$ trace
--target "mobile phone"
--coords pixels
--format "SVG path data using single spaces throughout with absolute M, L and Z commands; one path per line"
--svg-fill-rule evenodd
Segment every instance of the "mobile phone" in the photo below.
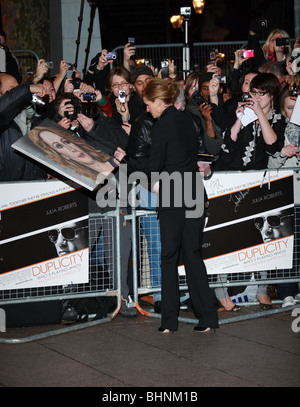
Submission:
M 115 52 L 110 52 L 104 57 L 108 60 L 115 60 L 117 57 L 117 53 Z
M 162 78 L 168 78 L 169 76 L 169 66 L 168 61 L 164 60 L 162 61 L 161 62 L 161 70 Z
M 245 50 L 243 53 L 243 58 L 253 58 L 254 56 L 254 50 Z
M 128 37 L 128 43 L 130 43 L 130 46 L 135 46 L 135 38 L 133 37 Z
M 276 38 L 276 46 L 284 46 L 289 45 L 290 41 L 289 37 L 284 37 L 282 38 Z

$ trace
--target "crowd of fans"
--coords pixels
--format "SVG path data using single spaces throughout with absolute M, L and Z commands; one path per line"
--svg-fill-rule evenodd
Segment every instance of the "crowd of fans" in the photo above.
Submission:
M 174 105 L 178 110 L 186 111 L 193 121 L 198 133 L 198 154 L 208 158 L 209 164 L 199 163 L 199 170 L 204 173 L 204 178 L 209 180 L 214 171 L 251 170 L 287 167 L 300 167 L 300 126 L 290 122 L 300 85 L 299 67 L 300 37 L 297 38 L 292 50 L 290 43 L 281 44 L 279 40 L 290 36 L 284 31 L 277 28 L 270 33 L 264 45 L 260 47 L 256 26 L 252 25 L 249 32 L 248 49 L 254 50 L 254 55 L 245 54 L 243 49 L 236 50 L 234 63 L 226 84 L 222 83 L 222 60 L 218 54 L 207 63 L 202 72 L 192 72 L 184 79 L 175 71 L 173 59 L 167 59 L 169 70 L 166 78 L 161 70 L 157 73 L 153 66 L 137 65 L 134 60 L 135 47 L 129 43 L 124 46 L 123 66 L 115 66 L 114 60 L 107 58 L 108 51 L 104 49 L 94 57 L 84 77 L 76 70 L 68 78 L 68 63 L 62 59 L 58 74 L 51 75 L 46 59 L 39 59 L 34 74 L 22 79 L 14 61 L 9 57 L 6 72 L 0 73 L 0 181 L 11 181 L 45 179 L 57 175 L 13 150 L 11 145 L 47 118 L 54 121 L 112 157 L 120 147 L 129 157 L 128 165 L 133 166 L 149 154 L 151 149 L 151 127 L 155 121 L 146 108 L 143 101 L 143 92 L 149 82 L 156 76 L 168 81 L 179 83 Z M 97 108 L 96 114 L 88 115 L 76 111 L 76 105 L 85 103 L 81 97 L 86 94 L 92 94 Z M 227 297 L 219 300 L 227 310 L 239 310 Z M 127 292 L 124 296 L 124 315 L 133 316 L 136 310 L 128 307 Z M 44 104 L 31 103 L 33 93 L 42 99 Z M 160 299 L 159 294 L 155 302 L 155 310 L 159 312 Z M 151 197 L 154 191 L 138 191 Z M 5 32 L 0 34 L 1 43 L 5 43 Z M 150 205 L 148 198 L 146 208 L 156 208 Z M 152 262 L 159 263 L 159 254 Z M 245 120 L 254 115 L 255 119 Z M 272 304 L 266 299 L 265 304 Z

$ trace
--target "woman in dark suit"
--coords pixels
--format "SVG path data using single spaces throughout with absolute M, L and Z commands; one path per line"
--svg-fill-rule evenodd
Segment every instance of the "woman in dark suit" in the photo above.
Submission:
M 143 98 L 149 112 L 157 121 L 151 128 L 152 145 L 149 159 L 145 160 L 135 170 L 144 171 L 151 177 L 151 183 L 159 182 L 158 211 L 160 222 L 161 244 L 162 298 L 162 309 L 161 326 L 158 331 L 165 332 L 176 331 L 178 327 L 179 296 L 178 273 L 177 269 L 180 250 L 182 251 L 189 290 L 195 313 L 199 320 L 198 325 L 193 328 L 198 331 L 205 332 L 218 327 L 218 320 L 212 292 L 208 284 L 206 268 L 201 255 L 201 239 L 204 222 L 204 188 L 197 164 L 197 134 L 192 120 L 188 114 L 177 110 L 173 105 L 178 84 L 155 78 L 149 82 L 144 91 Z M 121 159 L 117 152 L 116 158 Z

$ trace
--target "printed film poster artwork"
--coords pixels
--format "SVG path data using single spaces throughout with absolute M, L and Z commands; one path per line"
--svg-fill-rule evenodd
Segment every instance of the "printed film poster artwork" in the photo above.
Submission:
M 81 193 L 81 188 L 74 188 L 58 180 L 53 180 L 45 182 L 34 182 L 13 183 L 1 184 L 0 213 L 1 217 L 0 226 L 0 290 L 55 286 L 75 284 L 88 282 L 89 258 L 88 202 L 86 195 Z
M 293 260 L 294 230 L 294 212 L 293 171 L 270 171 L 264 179 L 264 171 L 255 172 L 222 174 L 217 172 L 205 185 L 210 204 L 210 215 L 204 231 L 202 249 L 207 269 L 209 274 L 231 273 L 281 269 L 291 269 Z
M 115 170 L 119 164 L 117 160 L 113 157 L 99 149 L 96 149 L 83 139 L 72 132 L 63 128 L 56 123 L 49 119 L 45 119 L 40 125 L 32 129 L 29 133 L 29 137 L 25 136 L 13 144 L 13 148 L 36 160 L 65 177 L 92 191 L 96 189 L 111 172 Z

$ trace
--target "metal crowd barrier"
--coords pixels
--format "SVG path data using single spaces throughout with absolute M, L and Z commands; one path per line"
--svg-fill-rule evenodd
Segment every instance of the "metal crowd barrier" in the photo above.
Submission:
M 216 48 L 218 49 L 219 53 L 225 54 L 223 65 L 223 75 L 230 76 L 235 58 L 234 52 L 238 49 L 246 48 L 248 40 L 242 40 L 240 41 L 214 42 L 197 42 L 190 45 L 190 67 L 191 71 L 203 71 L 203 69 L 208 63 L 210 59 L 210 52 Z M 151 60 L 154 67 L 160 69 L 161 60 L 170 59 L 174 61 L 178 73 L 182 71 L 183 67 L 183 43 L 175 43 L 173 44 L 154 44 L 142 45 L 136 44 L 136 53 L 134 59 L 137 60 Z M 115 48 L 114 51 L 117 52 L 117 58 L 114 64 L 121 65 L 123 64 L 123 53 L 124 45 Z M 293 44 L 295 40 L 291 38 L 291 44 Z M 262 45 L 265 41 L 261 41 Z
M 111 321 L 120 312 L 121 298 L 120 232 L 120 210 L 118 208 L 105 214 L 95 213 L 89 213 L 89 283 L 68 285 L 67 289 L 63 286 L 56 286 L 7 290 L 0 290 L 0 307 L 6 304 L 24 304 L 32 302 L 80 299 L 93 297 L 117 296 L 117 304 L 115 310 L 104 318 L 76 324 L 20 339 L 6 339 L 7 335 L 0 333 L 0 343 L 21 343 L 81 329 Z M 152 222 L 157 216 L 155 212 L 151 211 L 132 208 L 131 214 L 125 215 L 125 219 L 132 222 L 133 292 L 134 305 L 141 314 L 153 317 L 160 318 L 159 314 L 145 310 L 139 303 L 139 296 L 152 294 L 161 290 L 160 281 L 160 253 L 157 249 L 160 235 L 157 225 Z M 300 202 L 296 202 L 295 207 L 295 223 L 293 257 L 293 269 L 281 271 L 273 270 L 265 274 L 259 280 L 251 279 L 253 272 L 231 274 L 228 269 L 228 281 L 219 280 L 217 274 L 209 275 L 210 288 L 241 286 L 262 285 L 270 285 L 291 282 L 300 283 Z M 259 317 L 285 311 L 288 308 L 280 308 L 219 321 L 223 324 L 240 320 Z M 179 275 L 180 291 L 188 290 L 184 273 Z M 182 322 L 195 323 L 194 319 L 179 317 Z M 254 305 L 245 301 L 244 305 Z
M 132 214 L 127 217 L 132 221 L 134 272 L 135 279 L 134 296 L 137 307 L 142 314 L 153 317 L 160 318 L 160 314 L 144 309 L 139 305 L 138 300 L 140 296 L 147 296 L 161 291 L 160 278 L 160 269 L 158 261 L 159 256 L 157 243 L 159 239 L 159 227 L 156 221 L 157 217 L 157 213 L 153 210 L 133 209 Z M 300 202 L 296 202 L 294 209 L 294 235 L 293 258 L 293 268 L 289 269 L 252 272 L 231 273 L 229 268 L 225 282 L 221 275 L 213 274 L 208 275 L 209 284 L 212 289 L 230 287 L 246 287 L 262 285 L 273 285 L 285 283 L 300 283 Z M 268 311 L 256 312 L 251 315 L 247 315 L 221 320 L 220 324 L 228 323 L 252 318 L 256 318 L 268 315 L 286 311 L 292 307 L 274 308 Z M 188 288 L 185 274 L 179 273 L 179 289 L 186 292 Z M 259 305 L 259 301 L 248 301 L 240 295 L 237 302 L 239 305 L 246 306 Z M 179 320 L 190 323 L 198 323 L 195 319 L 180 317 Z M 272 304 L 281 304 L 282 300 L 272 300 Z
M 5 338 L 9 334 L 0 334 L 0 343 L 22 343 L 81 329 L 111 321 L 116 316 L 119 311 L 121 302 L 120 289 L 120 265 L 119 210 L 116 209 L 105 214 L 95 213 L 89 213 L 89 279 L 88 283 L 78 284 L 73 284 L 66 286 L 34 287 L 32 288 L 8 290 L 0 290 L 0 307 L 11 304 L 26 304 L 34 302 L 82 300 L 87 298 L 110 297 L 116 297 L 116 309 L 102 319 L 94 319 L 89 318 L 88 322 L 77 323 L 50 331 L 22 338 Z

